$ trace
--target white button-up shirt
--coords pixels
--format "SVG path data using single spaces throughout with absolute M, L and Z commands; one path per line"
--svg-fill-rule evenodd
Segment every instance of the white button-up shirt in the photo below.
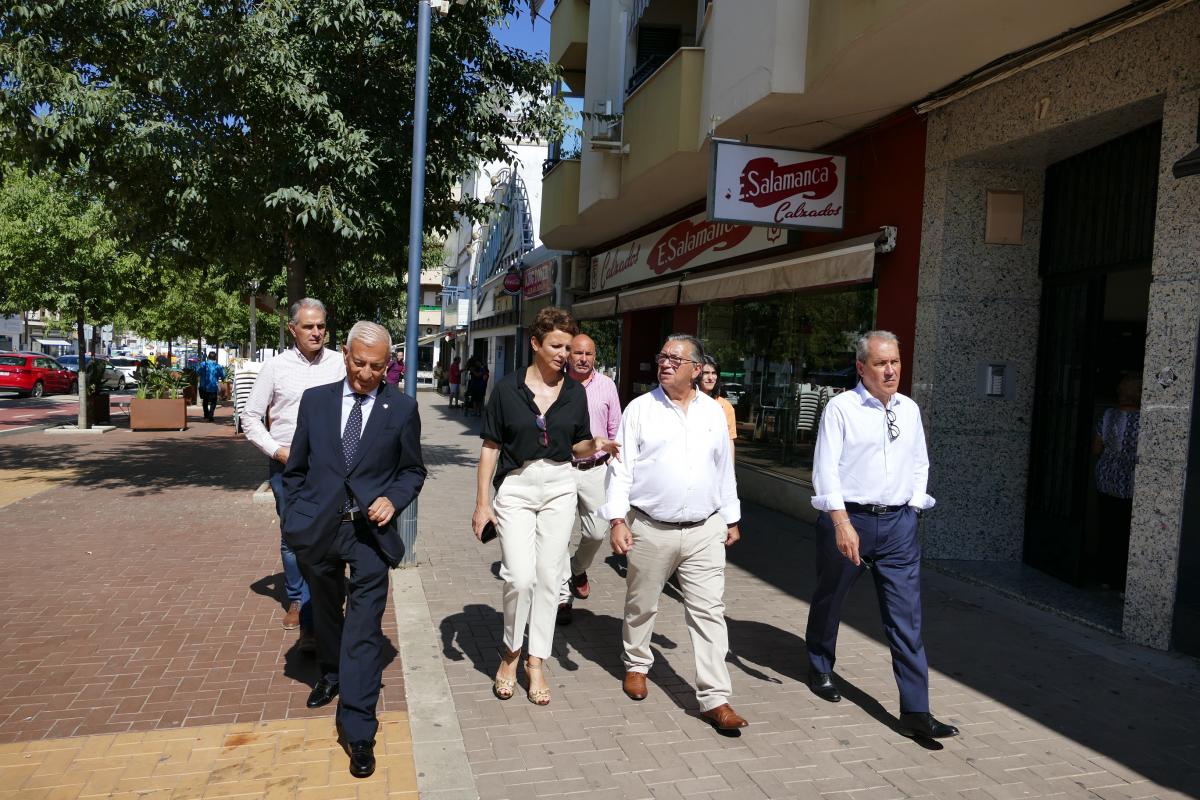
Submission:
M 303 392 L 309 388 L 336 382 L 345 378 L 345 363 L 340 353 L 324 347 L 311 362 L 294 347 L 266 361 L 259 372 L 241 415 L 247 438 L 261 451 L 271 458 L 280 447 L 290 447 L 296 426 L 299 405 Z M 270 432 L 265 428 L 262 418 L 269 413 L 271 423 Z
M 660 386 L 633 400 L 625 410 L 616 438 L 621 443 L 620 460 L 610 459 L 606 504 L 600 511 L 602 518 L 612 520 L 625 517 L 632 505 L 654 519 L 665 522 L 696 522 L 719 512 L 726 524 L 738 523 L 741 515 L 725 414 L 714 399 L 696 390 L 686 413 L 666 396 Z
M 895 414 L 899 436 L 893 441 L 889 435 L 885 408 L 860 382 L 855 389 L 835 396 L 827 405 L 822 415 L 814 457 L 812 506 L 823 511 L 843 510 L 846 502 L 888 505 L 910 505 L 920 509 L 932 508 L 936 501 L 926 493 L 929 465 L 920 410 L 911 398 L 898 393 L 891 398 L 888 408 Z

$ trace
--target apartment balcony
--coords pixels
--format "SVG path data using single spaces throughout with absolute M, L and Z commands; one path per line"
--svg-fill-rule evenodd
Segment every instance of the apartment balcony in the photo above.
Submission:
M 662 170 L 671 171 L 671 162 L 679 157 L 686 162 L 696 161 L 704 136 L 700 121 L 705 52 L 702 48 L 680 48 L 626 98 L 623 126 L 623 140 L 630 148 L 621 170 L 622 188 L 638 182 L 650 173 Z
M 418 314 L 418 324 L 421 326 L 441 326 L 442 320 L 442 310 L 441 306 L 420 306 Z
M 550 62 L 560 65 L 564 72 L 564 80 L 574 92 L 582 93 L 583 89 L 582 75 L 586 68 L 590 5 L 586 0 L 559 0 L 551 15 L 551 36 L 549 54 Z
M 545 246 L 554 249 L 572 249 L 572 244 L 578 235 L 579 217 L 580 161 L 576 159 L 566 159 L 557 162 L 543 177 L 540 237 Z

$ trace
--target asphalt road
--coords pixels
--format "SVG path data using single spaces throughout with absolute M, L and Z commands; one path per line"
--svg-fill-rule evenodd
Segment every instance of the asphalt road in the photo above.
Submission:
M 63 424 L 78 418 L 78 400 L 76 395 L 53 395 L 40 398 L 19 398 L 15 392 L 0 390 L 0 433 L 54 424 Z M 123 394 L 111 393 L 111 402 L 127 401 L 132 397 L 132 393 L 127 392 Z

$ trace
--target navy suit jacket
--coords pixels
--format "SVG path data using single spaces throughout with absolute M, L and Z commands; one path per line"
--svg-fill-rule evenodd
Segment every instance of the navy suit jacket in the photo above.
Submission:
M 397 511 L 390 522 L 382 528 L 367 520 L 385 560 L 395 567 L 400 561 L 404 551 L 399 530 L 400 512 L 418 496 L 426 476 L 420 445 L 420 421 L 416 402 L 390 384 L 381 384 L 366 422 L 355 462 L 346 470 L 341 443 L 341 421 L 343 381 L 307 389 L 302 396 L 295 431 L 282 480 L 286 502 L 281 532 L 298 557 L 313 564 L 325 556 L 341 522 L 342 506 L 351 491 L 363 513 L 379 496 L 388 498 Z

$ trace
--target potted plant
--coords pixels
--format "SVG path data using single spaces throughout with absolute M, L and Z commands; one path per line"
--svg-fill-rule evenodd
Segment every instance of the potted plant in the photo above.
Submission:
M 187 381 L 180 372 L 172 369 L 165 361 L 160 364 L 139 366 L 139 380 L 137 392 L 130 406 L 130 430 L 185 430 L 187 426 L 186 411 L 186 402 L 180 394 Z
M 101 360 L 94 357 L 89 358 L 85 357 L 84 375 L 88 407 L 87 414 L 93 424 L 107 424 L 111 421 L 110 408 L 110 394 L 104 390 L 105 363 Z

